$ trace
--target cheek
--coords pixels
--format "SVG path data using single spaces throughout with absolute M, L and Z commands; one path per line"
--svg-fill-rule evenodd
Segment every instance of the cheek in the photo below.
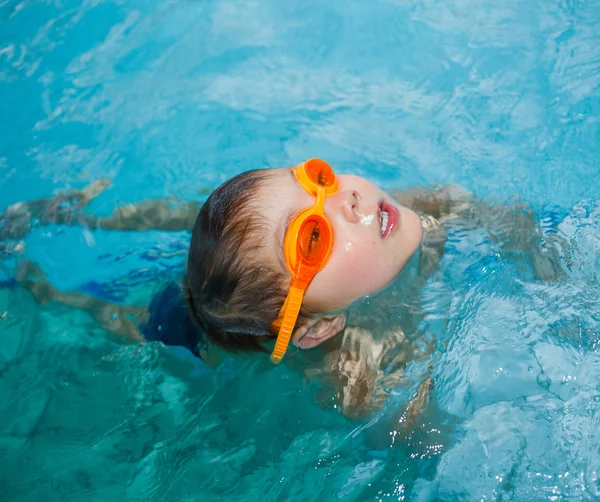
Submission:
M 374 260 L 379 259 L 378 247 L 372 239 L 359 239 L 345 238 L 336 249 L 332 257 L 332 268 L 338 270 L 342 269 L 357 274 L 368 276 Z
M 331 291 L 338 291 L 339 295 L 346 296 L 350 301 L 365 295 L 379 290 L 388 284 L 395 276 L 392 265 L 382 248 L 381 243 L 374 242 L 372 238 L 355 239 L 344 238 L 337 244 L 327 265 L 314 279 L 315 286 L 329 287 Z

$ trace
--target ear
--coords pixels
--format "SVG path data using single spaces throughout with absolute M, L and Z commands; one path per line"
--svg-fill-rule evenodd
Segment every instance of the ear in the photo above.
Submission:
M 292 339 L 292 343 L 297 347 L 303 349 L 309 349 L 314 347 L 331 338 L 344 329 L 346 322 L 346 315 L 343 313 L 336 316 L 307 321 L 295 330 Z

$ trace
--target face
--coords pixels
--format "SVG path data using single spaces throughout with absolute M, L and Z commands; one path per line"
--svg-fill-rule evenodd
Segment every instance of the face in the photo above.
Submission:
M 419 217 L 412 211 L 402 206 L 390 196 L 363 178 L 350 175 L 338 175 L 338 192 L 326 198 L 325 211 L 333 230 L 333 249 L 326 265 L 314 278 L 306 291 L 303 304 L 319 312 L 330 312 L 344 308 L 357 299 L 380 290 L 389 284 L 399 273 L 421 243 L 422 227 Z M 267 246 L 266 252 L 291 276 L 283 254 L 283 241 L 287 227 L 297 213 L 313 205 L 316 200 L 302 188 L 293 175 L 291 168 L 271 169 L 272 175 L 261 189 L 258 210 L 264 213 L 269 222 L 272 237 Z

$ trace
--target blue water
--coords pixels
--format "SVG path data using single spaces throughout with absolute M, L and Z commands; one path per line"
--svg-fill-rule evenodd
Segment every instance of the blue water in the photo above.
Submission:
M 560 280 L 544 284 L 518 269 L 480 231 L 451 233 L 441 267 L 420 293 L 427 328 L 437 338 L 432 399 L 408 437 L 395 435 L 394 414 L 407 400 L 392 389 L 386 408 L 370 420 L 350 421 L 319 399 L 321 388 L 282 365 L 273 369 L 264 357 L 230 358 L 214 372 L 155 344 L 141 346 L 116 343 L 84 314 L 55 305 L 38 306 L 27 292 L 14 288 L 0 290 L 0 499 L 13 501 L 88 500 L 589 500 L 600 499 L 600 163 L 600 2 L 575 0 L 477 2 L 469 0 L 281 1 L 65 1 L 5 0 L 0 4 L 0 208 L 109 177 L 113 185 L 89 207 L 95 214 L 106 214 L 119 204 L 170 195 L 198 200 L 228 177 L 248 168 L 289 165 L 315 155 L 325 158 L 339 171 L 362 175 L 387 188 L 454 182 L 489 200 L 502 201 L 513 195 L 532 206 L 542 227 L 560 235 L 570 243 Z M 143 303 L 167 280 L 181 276 L 188 234 L 89 232 L 81 228 L 52 226 L 36 229 L 25 238 L 23 255 L 40 263 L 56 286 L 98 292 L 118 302 Z M 0 271 L 8 275 L 14 264 L 14 254 L 5 254 Z

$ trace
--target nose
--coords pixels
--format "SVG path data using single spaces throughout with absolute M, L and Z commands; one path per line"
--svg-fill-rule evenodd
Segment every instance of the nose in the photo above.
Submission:
M 360 220 L 360 202 L 362 198 L 357 190 L 345 190 L 334 195 L 326 199 L 326 210 L 328 209 L 333 212 L 341 214 L 345 220 L 351 223 L 358 223 Z

